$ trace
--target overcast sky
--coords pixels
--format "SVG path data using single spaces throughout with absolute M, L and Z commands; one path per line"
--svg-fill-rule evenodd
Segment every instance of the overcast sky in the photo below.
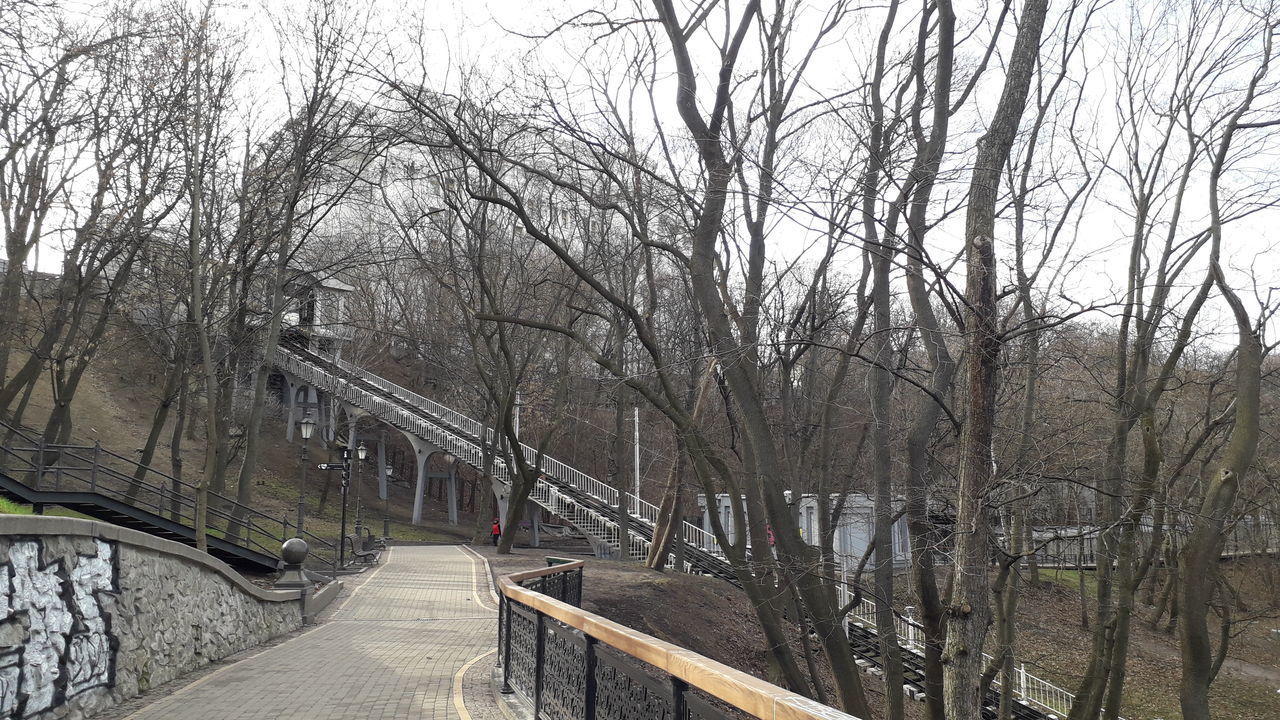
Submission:
M 521 37 L 515 33 L 538 34 L 582 10 L 616 4 L 573 0 L 432 0 L 426 2 L 377 1 L 373 6 L 377 51 L 370 57 L 376 62 L 380 52 L 403 56 L 421 46 L 428 84 L 455 91 L 466 70 L 490 76 L 495 87 L 512 82 L 519 89 L 520 77 L 555 75 L 573 84 L 601 72 L 610 55 L 579 32 L 542 41 Z M 1084 216 L 1071 222 L 1069 259 L 1074 263 L 1064 287 L 1083 302 L 1097 302 L 1121 293 L 1126 247 L 1132 224 L 1126 215 L 1123 188 L 1113 174 L 1102 180 Z M 264 3 L 254 0 L 221 6 L 220 15 L 228 25 L 245 33 L 248 74 L 243 85 L 247 108 L 253 108 L 260 123 L 279 121 L 272 108 L 280 101 L 280 47 L 271 22 L 304 6 L 304 0 Z M 1086 81 L 1093 108 L 1090 122 L 1101 146 L 1114 128 L 1112 103 L 1116 79 L 1115 63 L 1125 4 L 1115 3 L 1091 28 L 1074 76 Z M 1280 285 L 1280 266 L 1275 251 L 1280 214 L 1270 210 L 1229 227 L 1223 252 L 1237 285 L 1244 287 L 1257 277 L 1265 289 Z M 880 19 L 874 9 L 825 46 L 807 78 L 810 93 L 849 86 L 871 59 L 871 41 Z M 971 147 L 1002 76 L 999 52 L 977 93 L 977 113 L 958 119 L 951 148 L 959 151 Z M 781 264 L 811 251 L 818 239 L 803 219 L 778 225 L 770 239 L 773 257 Z M 1239 160 L 1240 169 L 1227 180 L 1229 187 L 1250 182 L 1280 166 L 1274 144 L 1258 156 Z M 962 212 L 933 230 L 929 243 L 940 262 L 961 248 Z M 1188 200 L 1189 227 L 1198 227 L 1205 214 L 1207 191 L 1201 175 L 1192 187 Z M 1222 333 L 1221 342 L 1233 343 L 1233 330 L 1215 303 L 1202 325 L 1206 334 Z M 990 17 L 978 22 L 981 4 L 961 3 L 961 24 L 966 28 L 989 29 Z M 682 134 L 668 97 L 659 97 L 659 116 L 669 133 Z M 967 178 L 965 168 L 952 165 L 957 181 L 940 189 L 939 198 L 958 193 Z M 41 255 L 41 269 L 53 269 L 57 262 L 56 241 L 52 239 Z M 962 47 L 958 57 L 962 68 L 974 59 L 979 40 Z M 1185 285 L 1197 284 L 1203 274 L 1195 270 L 1186 274 Z M 911 43 L 915 28 L 907 21 L 901 41 Z M 631 4 L 621 0 L 615 5 L 626 10 Z M 959 270 L 953 282 L 963 284 Z

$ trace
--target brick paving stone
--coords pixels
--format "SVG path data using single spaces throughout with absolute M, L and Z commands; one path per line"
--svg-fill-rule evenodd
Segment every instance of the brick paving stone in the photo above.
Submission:
M 256 720 L 296 718 L 311 720 L 365 719 L 376 720 L 458 719 L 451 695 L 454 675 L 470 660 L 492 650 L 496 642 L 496 613 L 480 600 L 487 592 L 482 564 L 456 546 L 404 547 L 392 548 L 382 565 L 371 572 L 331 613 L 328 620 L 297 637 L 228 665 L 128 716 L 140 720 Z M 483 692 L 465 692 L 468 703 L 486 701 Z M 487 711 L 477 707 L 477 716 L 488 717 Z

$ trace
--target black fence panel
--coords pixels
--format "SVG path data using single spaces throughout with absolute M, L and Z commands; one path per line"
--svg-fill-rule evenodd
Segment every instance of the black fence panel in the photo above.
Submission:
M 690 689 L 685 682 L 659 669 L 640 662 L 516 600 L 504 597 L 499 615 L 499 652 L 503 668 L 504 693 L 517 692 L 533 709 L 537 720 L 737 720 L 743 714 L 721 707 Z M 582 571 L 580 567 L 524 580 L 521 586 L 578 607 L 581 603 Z

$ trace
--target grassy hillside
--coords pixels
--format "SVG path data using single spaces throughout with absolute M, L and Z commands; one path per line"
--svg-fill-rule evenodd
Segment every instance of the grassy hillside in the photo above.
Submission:
M 149 433 L 163 383 L 163 369 L 132 329 L 116 327 L 109 333 L 97 361 L 86 375 L 72 405 L 73 443 L 90 445 L 95 442 L 126 457 L 138 457 Z M 302 474 L 298 444 L 286 443 L 284 422 L 269 416 L 263 426 L 259 467 L 253 479 L 251 506 L 274 517 L 294 519 Z M 426 501 L 423 524 L 411 525 L 412 487 L 393 485 L 386 508 L 390 518 L 393 539 L 412 542 L 453 542 L 469 540 L 475 518 L 463 515 L 458 526 L 448 526 L 445 508 L 431 498 Z M 317 471 L 315 464 L 339 459 L 315 437 L 310 444 L 307 531 L 330 539 L 338 537 L 341 501 L 337 474 Z M 348 500 L 348 533 L 355 520 L 357 494 L 363 500 L 364 518 L 381 535 L 384 504 L 377 496 L 377 475 L 369 463 L 361 474 L 359 490 L 353 481 Z M 188 418 L 188 432 L 182 443 L 183 480 L 194 482 L 203 470 L 205 434 L 199 406 L 192 408 Z M 39 428 L 50 411 L 51 401 L 47 383 L 38 383 L 23 421 L 29 427 Z M 161 472 L 172 472 L 169 440 L 177 411 L 170 414 L 151 466 Z M 227 474 L 227 493 L 233 495 L 240 458 L 236 455 Z M 30 512 L 30 508 L 8 505 L 0 506 L 0 512 Z M 329 486 L 324 507 L 316 506 L 327 482 Z M 26 359 L 16 353 L 11 366 Z
M 4 498 L 0 498 L 0 514 L 31 514 L 31 508 L 14 503 Z

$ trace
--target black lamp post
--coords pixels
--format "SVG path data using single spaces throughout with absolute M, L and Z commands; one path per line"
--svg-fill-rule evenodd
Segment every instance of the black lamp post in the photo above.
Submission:
M 302 538 L 305 512 L 305 493 L 307 481 L 308 457 L 308 443 L 314 431 L 316 423 L 308 409 L 299 425 L 303 441 L 301 449 L 301 456 L 302 472 L 297 511 L 296 536 Z
M 348 491 L 350 483 L 352 464 L 355 460 L 357 473 L 359 469 L 359 462 L 364 459 L 367 451 L 362 442 L 355 451 L 356 457 L 352 458 L 352 451 L 350 447 L 346 448 L 343 453 L 344 466 L 342 476 L 341 492 L 342 496 L 339 545 L 338 549 L 339 555 L 339 567 L 345 567 L 345 549 L 347 502 Z
M 367 450 L 362 440 L 357 448 L 357 456 L 360 462 L 356 467 L 355 481 L 356 487 L 356 529 L 363 528 L 362 515 L 362 509 L 360 467 L 367 455 Z

